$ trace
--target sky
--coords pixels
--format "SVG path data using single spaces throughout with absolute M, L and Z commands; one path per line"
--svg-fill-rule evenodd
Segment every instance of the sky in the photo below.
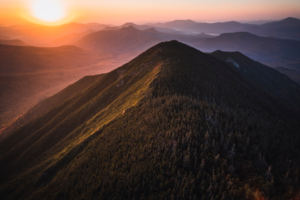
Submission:
M 45 22 L 38 17 L 34 16 L 32 9 L 37 2 L 42 0 L 0 0 L 0 24 L 3 25 L 17 24 L 23 21 L 30 21 L 47 24 L 65 23 L 70 21 L 85 22 L 96 22 L 106 24 L 112 24 L 119 25 L 128 22 L 140 23 L 155 22 L 164 22 L 179 19 L 189 19 L 200 22 L 235 21 L 273 20 L 291 17 L 300 18 L 300 0 L 108 0 L 45 0 L 48 1 L 59 1 L 65 13 L 62 19 L 52 22 Z

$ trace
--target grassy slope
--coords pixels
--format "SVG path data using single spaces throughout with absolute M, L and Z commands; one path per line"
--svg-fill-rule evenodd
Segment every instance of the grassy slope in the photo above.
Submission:
M 105 75 L 94 85 L 84 92 L 61 104 L 38 119 L 26 125 L 0 143 L 1 177 L 8 182 L 2 182 L 0 193 L 3 197 L 37 199 L 41 198 L 54 199 L 66 198 L 71 199 L 169 199 L 176 196 L 181 199 L 193 198 L 240 199 L 247 196 L 251 198 L 255 196 L 290 198 L 293 194 L 288 188 L 297 189 L 299 174 L 296 169 L 299 163 L 298 134 L 299 128 L 277 108 L 269 98 L 256 91 L 254 86 L 247 83 L 233 70 L 222 62 L 187 46 L 174 41 L 159 44 L 125 65 Z M 273 166 L 271 175 L 267 174 L 269 165 Z M 287 157 L 291 160 L 289 166 L 285 165 Z M 285 175 L 288 169 L 292 175 Z

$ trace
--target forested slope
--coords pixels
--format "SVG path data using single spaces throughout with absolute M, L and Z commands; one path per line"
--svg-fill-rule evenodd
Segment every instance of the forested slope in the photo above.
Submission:
M 123 66 L 105 75 L 86 91 L 68 100 L 39 118 L 24 126 L 0 143 L 0 172 L 1 180 L 0 198 L 5 199 L 223 199 L 296 199 L 299 191 L 299 125 L 282 109 L 277 109 L 276 101 L 256 90 L 256 86 L 250 84 L 229 66 L 215 58 L 175 41 L 158 44 Z

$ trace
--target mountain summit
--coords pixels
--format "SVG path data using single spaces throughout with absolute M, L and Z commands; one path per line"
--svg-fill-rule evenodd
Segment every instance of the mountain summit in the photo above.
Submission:
M 40 102 L 49 109 L 0 142 L 0 199 L 152 199 L 253 199 L 257 197 L 263 198 L 288 199 L 292 198 L 299 185 L 299 127 L 284 109 L 277 109 L 276 99 L 271 99 L 246 80 L 229 65 L 219 59 L 176 41 L 162 42 L 149 49 L 131 61 L 111 72 L 97 77 L 89 87 L 82 87 L 82 91 L 74 91 L 70 98 L 61 94 L 56 97 L 56 104 L 51 106 L 47 100 Z M 62 95 L 61 102 L 57 101 Z

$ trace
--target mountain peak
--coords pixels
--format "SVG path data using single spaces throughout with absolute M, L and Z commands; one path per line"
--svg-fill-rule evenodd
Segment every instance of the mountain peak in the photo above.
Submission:
M 276 77 L 272 80 L 266 75 L 260 77 L 261 85 L 255 86 L 257 76 L 243 71 L 244 62 L 230 56 L 230 63 L 242 63 L 240 68 L 233 68 L 222 61 L 175 40 L 157 44 L 129 62 L 114 70 L 93 79 L 84 79 L 85 85 L 78 83 L 51 99 L 46 99 L 36 107 L 47 107 L 49 111 L 37 117 L 0 142 L 0 158 L 1 162 L 0 169 L 1 182 L 0 196 L 4 199 L 40 199 L 44 197 L 72 199 L 78 195 L 94 199 L 154 199 L 163 199 L 167 195 L 199 199 L 208 193 L 216 176 L 220 183 L 230 182 L 230 187 L 214 187 L 214 194 L 220 194 L 217 199 L 240 199 L 242 194 L 236 194 L 237 189 L 244 193 L 243 187 L 252 191 L 258 190 L 250 185 L 248 180 L 258 180 L 269 187 L 258 188 L 266 195 L 270 189 L 274 191 L 278 188 L 288 188 L 291 183 L 300 184 L 291 176 L 298 173 L 296 168 L 299 164 L 299 128 L 297 123 L 287 123 L 290 118 L 285 117 L 287 113 L 282 111 L 275 98 L 270 99 L 281 84 L 283 79 L 279 72 L 272 69 Z M 269 184 L 269 179 L 261 178 L 266 172 L 271 163 L 276 168 L 272 169 L 274 184 Z M 265 93 L 258 88 L 270 84 L 270 80 L 277 85 L 266 87 Z M 291 175 L 281 182 L 281 178 L 291 169 Z M 276 148 L 273 141 L 279 141 L 284 148 Z M 190 189 L 189 196 L 185 196 L 185 189 L 191 187 L 202 190 Z M 261 73 L 266 67 L 259 65 Z M 280 91 L 278 97 L 286 96 Z M 51 100 L 57 100 L 57 104 L 53 105 Z M 288 155 L 290 164 L 285 164 Z M 82 88 L 79 93 L 78 84 Z M 258 67 L 256 61 L 253 67 Z M 185 184 L 178 184 L 185 180 Z M 249 71 L 252 66 L 250 62 Z
M 289 17 L 280 21 L 271 22 L 264 24 L 260 25 L 263 27 L 272 28 L 276 28 L 291 27 L 300 26 L 300 20 L 296 18 Z
M 296 18 L 289 17 L 285 19 L 280 22 L 281 23 L 283 23 L 288 26 L 300 26 L 300 20 Z
M 290 17 L 287 18 L 281 21 L 295 21 L 299 22 L 300 20 L 296 18 Z
M 170 22 L 166 22 L 169 23 L 174 24 L 172 23 L 179 24 L 196 24 L 198 23 L 194 21 L 189 19 L 185 19 L 187 20 L 175 20 Z
M 134 23 L 132 22 L 128 22 L 124 24 L 120 27 L 136 26 L 138 26 Z
M 120 30 L 131 31 L 140 31 L 138 29 L 131 25 L 129 25 L 129 26 L 121 28 Z
M 143 31 L 152 32 L 159 32 L 154 28 L 153 27 L 151 28 L 146 29 Z

